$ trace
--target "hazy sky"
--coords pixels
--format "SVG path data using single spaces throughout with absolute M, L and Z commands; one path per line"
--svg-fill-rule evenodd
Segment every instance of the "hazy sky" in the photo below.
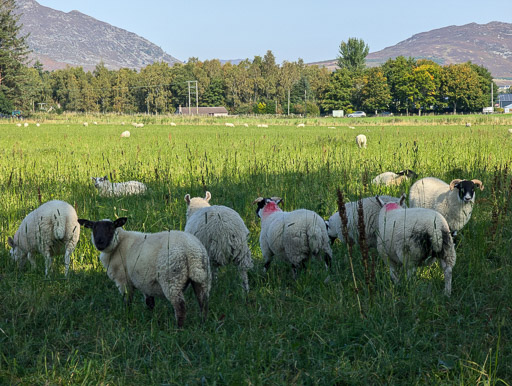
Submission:
M 256 55 L 263 56 L 267 50 L 272 50 L 278 63 L 302 59 L 306 62 L 334 59 L 337 55 L 340 42 L 352 37 L 361 38 L 369 45 L 371 53 L 377 51 L 406 39 L 415 34 L 451 25 L 462 25 L 473 22 L 483 24 L 493 21 L 512 23 L 512 13 L 506 0 L 428 0 L 424 1 L 406 0 L 369 0 L 365 1 L 325 0 L 308 1 L 300 0 L 259 0 L 255 1 L 231 0 L 146 0 L 36 0 L 42 5 L 66 12 L 77 10 L 97 19 L 138 34 L 159 46 L 166 52 L 183 61 L 195 56 L 201 60 L 210 59 L 251 59 Z

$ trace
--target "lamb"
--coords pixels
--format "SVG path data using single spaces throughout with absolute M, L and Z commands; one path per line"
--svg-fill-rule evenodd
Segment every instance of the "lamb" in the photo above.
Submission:
M 470 181 L 467 180 L 455 179 L 448 184 L 441 180 L 433 177 L 426 177 L 415 182 L 411 187 L 409 194 L 409 203 L 411 207 L 429 208 L 437 211 L 445 218 L 452 232 L 452 236 L 456 236 L 457 232 L 463 228 L 470 219 L 475 199 L 475 187 L 484 189 L 483 183 L 480 180 L 474 179 Z
M 40 127 L 40 123 L 36 123 L 36 127 Z
M 141 194 L 146 193 L 147 189 L 146 185 L 141 182 L 137 181 L 131 181 L 116 183 L 110 182 L 106 176 L 102 177 L 91 177 L 94 182 L 94 186 L 98 189 L 99 195 L 104 197 L 117 196 L 137 194 Z
M 225 125 L 227 127 L 234 127 L 236 126 L 232 123 L 230 123 L 226 122 Z
M 249 291 L 249 287 L 247 271 L 253 268 L 253 262 L 248 244 L 248 240 L 249 232 L 242 219 L 238 213 L 229 207 L 217 205 L 210 206 L 209 201 L 212 195 L 207 190 L 205 198 L 198 197 L 190 198 L 189 194 L 185 195 L 185 200 L 187 204 L 187 220 L 185 228 L 185 232 L 191 233 L 199 239 L 207 249 L 214 272 L 218 267 L 233 263 L 238 267 L 242 281 L 242 286 L 245 291 Z
M 358 136 L 357 134 L 355 141 L 359 148 L 363 147 L 366 148 L 367 146 L 367 139 L 365 135 L 363 134 L 359 134 Z
M 126 297 L 125 299 L 129 305 L 133 298 L 134 289 L 141 291 L 144 295 L 146 304 L 150 310 L 154 308 L 154 296 L 166 297 L 173 306 L 178 327 L 182 327 L 185 321 L 186 313 L 185 301 L 183 292 L 187 288 L 188 284 L 192 284 L 199 306 L 203 321 L 207 317 L 209 293 L 211 286 L 211 274 L 208 256 L 205 248 L 195 236 L 181 231 L 165 231 L 157 233 L 144 233 L 132 231 L 126 231 L 121 228 L 126 222 L 128 218 L 120 218 L 114 221 L 104 220 L 94 222 L 86 219 L 78 219 L 79 224 L 92 230 L 92 243 L 101 253 L 99 258 L 106 270 L 109 278 L 115 282 L 121 294 Z
M 64 253 L 65 267 L 65 275 L 67 276 L 69 269 L 71 256 L 79 240 L 80 230 L 75 209 L 69 204 L 62 201 L 55 200 L 44 203 L 26 216 L 19 227 L 13 238 L 8 237 L 8 244 L 11 248 L 10 253 L 13 258 L 22 268 L 27 258 L 35 269 L 36 264 L 32 254 L 39 251 L 45 258 L 45 275 L 47 276 L 51 268 L 52 262 L 52 257 Z
M 130 135 L 130 131 L 126 130 L 127 131 L 123 131 L 120 136 L 122 138 L 126 138 L 130 137 L 131 133 Z
M 377 195 L 377 201 L 382 207 L 379 213 L 378 227 L 379 233 L 377 248 L 379 254 L 389 266 L 391 277 L 395 282 L 399 282 L 398 269 L 404 265 L 408 278 L 413 274 L 418 266 L 425 264 L 430 256 L 439 261 L 444 272 L 445 294 L 450 297 L 451 292 L 452 270 L 456 261 L 456 253 L 448 224 L 441 214 L 432 209 L 420 208 L 403 209 L 397 203 L 383 203 Z
M 396 173 L 392 172 L 385 172 L 378 175 L 371 182 L 376 185 L 394 186 L 402 184 L 402 182 L 406 181 L 409 179 L 413 179 L 417 177 L 417 174 L 413 171 L 409 169 L 405 169 Z
M 318 258 L 323 254 L 326 267 L 330 266 L 332 254 L 326 227 L 324 220 L 315 212 L 304 209 L 300 209 L 289 212 L 282 211 L 278 206 L 282 201 L 280 197 L 265 198 L 259 197 L 252 203 L 257 205 L 257 214 L 261 219 L 260 245 L 265 262 L 263 271 L 267 271 L 274 256 L 279 256 L 292 265 L 294 278 L 296 277 L 299 266 L 304 266 L 306 262 L 311 256 Z
M 377 248 L 378 217 L 381 207 L 376 201 L 373 196 L 362 199 L 365 229 L 366 243 L 369 248 Z M 358 201 L 345 203 L 347 219 L 347 228 L 349 237 L 354 243 L 358 243 L 359 237 L 359 233 L 358 226 L 359 222 L 358 211 Z M 335 212 L 328 220 L 328 234 L 332 244 L 338 238 L 343 242 L 345 242 L 342 232 L 342 224 L 339 212 Z M 405 195 L 399 198 L 388 196 L 380 196 L 381 201 L 385 203 L 396 203 L 405 208 Z
M 26 121 L 23 126 L 26 127 L 30 126 L 29 125 L 28 121 L 27 123 Z

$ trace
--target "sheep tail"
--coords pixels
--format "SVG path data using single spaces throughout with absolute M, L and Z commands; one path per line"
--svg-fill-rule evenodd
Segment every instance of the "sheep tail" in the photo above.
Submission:
M 57 209 L 53 216 L 54 223 L 53 228 L 54 235 L 57 240 L 61 240 L 64 239 L 66 231 L 66 216 Z

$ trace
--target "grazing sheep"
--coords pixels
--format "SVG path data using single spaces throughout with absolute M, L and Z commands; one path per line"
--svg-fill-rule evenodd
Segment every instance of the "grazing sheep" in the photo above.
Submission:
M 232 123 L 227 123 L 226 121 L 225 126 L 228 127 L 234 127 L 236 126 Z
M 69 269 L 71 256 L 77 244 L 79 238 L 80 230 L 75 209 L 67 203 L 62 201 L 55 200 L 44 203 L 25 217 L 18 229 L 13 238 L 8 237 L 8 245 L 12 248 L 10 253 L 14 260 L 18 262 L 21 269 L 28 258 L 33 267 L 37 266 L 32 254 L 39 251 L 45 258 L 45 275 L 47 276 L 52 264 L 52 257 L 64 253 L 65 267 L 65 275 L 67 276 Z
M 98 124 L 95 120 L 93 123 L 94 125 L 98 125 Z
M 229 207 L 218 205 L 210 206 L 209 201 L 212 195 L 207 190 L 205 198 L 197 197 L 191 198 L 189 194 L 185 195 L 185 200 L 187 204 L 187 222 L 184 230 L 196 236 L 203 244 L 207 250 L 214 273 L 217 268 L 232 263 L 238 267 L 242 281 L 242 286 L 247 292 L 249 289 L 247 271 L 253 268 L 253 262 L 248 244 L 248 240 L 249 232 L 242 219 L 238 213 Z
M 125 123 L 124 121 L 120 123 L 122 124 L 120 125 L 123 125 L 124 127 Z
M 451 292 L 452 270 L 456 261 L 456 253 L 448 224 L 443 216 L 434 210 L 422 208 L 403 209 L 397 203 L 389 203 L 385 204 L 377 196 L 376 201 L 383 207 L 379 213 L 378 227 L 379 233 L 377 248 L 379 254 L 389 266 L 391 277 L 395 282 L 399 282 L 398 269 L 403 266 L 406 270 L 408 278 L 414 273 L 417 267 L 428 262 L 430 256 L 439 261 L 444 272 L 445 288 L 445 295 L 450 296 Z
M 127 131 L 123 131 L 120 136 L 122 138 L 126 138 L 130 137 L 131 133 L 130 135 L 130 131 L 126 130 Z
M 512 128 L 509 128 L 508 131 L 508 133 L 512 134 Z
M 36 127 L 40 127 L 40 123 L 36 123 Z
M 104 197 L 115 196 L 129 195 L 136 194 L 141 194 L 145 193 L 147 189 L 146 185 L 138 181 L 129 181 L 125 182 L 115 183 L 108 181 L 107 175 L 103 177 L 92 177 L 93 182 L 94 180 L 94 185 L 98 190 L 99 195 Z
M 385 172 L 378 175 L 371 182 L 376 185 L 384 185 L 386 186 L 399 185 L 403 182 L 409 179 L 413 179 L 417 177 L 417 174 L 413 171 L 409 169 L 405 169 L 396 173 L 392 172 Z
M 83 122 L 83 126 L 85 127 L 88 127 L 88 122 Z
M 137 123 L 133 122 L 132 125 L 132 126 L 136 128 L 140 128 L 144 127 L 144 124 L 142 123 Z
M 264 271 L 267 271 L 274 256 L 279 256 L 292 265 L 294 277 L 296 277 L 299 266 L 304 266 L 307 260 L 311 257 L 319 258 L 322 253 L 327 269 L 332 259 L 332 252 L 329 242 L 325 221 L 315 212 L 304 209 L 300 209 L 289 212 L 282 211 L 278 205 L 283 200 L 279 197 L 265 198 L 259 197 L 252 203 L 257 205 L 257 214 L 261 219 L 260 245 L 265 262 Z
M 257 127 L 260 128 L 268 128 L 268 125 L 266 124 L 258 124 Z
M 172 122 L 171 121 L 170 126 L 176 126 L 176 123 Z
M 354 130 L 355 128 L 356 127 L 350 126 L 348 126 L 348 128 Z
M 244 123 L 243 126 L 247 128 L 250 126 L 246 123 Z
M 465 127 L 471 127 L 471 123 L 469 122 L 468 121 L 465 125 Z
M 365 135 L 363 134 L 358 134 L 355 139 L 356 143 L 360 149 L 361 148 L 363 147 L 366 148 L 367 146 L 367 139 Z
M 470 218 L 475 200 L 475 187 L 479 188 L 483 191 L 484 187 L 480 180 L 474 179 L 470 181 L 466 180 L 456 179 L 452 181 L 448 184 L 441 180 L 433 177 L 426 177 L 415 182 L 411 187 L 409 194 L 409 204 L 411 208 L 416 207 L 433 209 L 440 213 L 446 220 L 452 232 L 452 236 L 456 236 L 457 232 L 463 228 Z
M 361 200 L 363 205 L 364 222 L 365 228 L 366 243 L 369 248 L 377 248 L 378 217 L 381 207 L 376 201 L 374 197 L 368 197 Z M 358 243 L 359 239 L 359 233 L 358 226 L 359 222 L 358 211 L 358 201 L 345 203 L 345 207 L 347 219 L 347 228 L 349 237 L 354 243 Z M 342 232 L 342 224 L 339 212 L 335 212 L 328 220 L 328 233 L 332 244 L 337 237 L 343 242 L 345 242 Z M 379 196 L 384 203 L 396 203 L 405 208 L 405 194 L 400 198 L 385 196 Z
M 305 124 L 303 123 L 301 123 L 296 126 L 298 127 L 305 127 Z
M 181 231 L 167 231 L 156 233 L 144 233 L 132 231 L 126 231 L 121 228 L 126 222 L 128 218 L 119 218 L 113 222 L 109 220 L 93 221 L 79 218 L 78 222 L 85 227 L 92 229 L 92 243 L 101 253 L 99 258 L 106 270 L 108 277 L 114 281 L 120 292 L 128 303 L 132 301 L 134 289 L 138 289 L 144 294 L 146 304 L 151 310 L 154 306 L 154 296 L 167 298 L 173 306 L 178 327 L 182 328 L 186 315 L 184 292 L 188 285 L 192 284 L 199 306 L 203 322 L 207 317 L 209 295 L 211 284 L 211 274 L 208 256 L 204 247 L 195 236 Z
M 24 127 L 28 127 L 29 125 L 28 121 L 27 123 L 26 121 L 23 125 Z
M 17 127 L 21 127 L 22 126 L 21 123 L 17 123 L 16 125 Z

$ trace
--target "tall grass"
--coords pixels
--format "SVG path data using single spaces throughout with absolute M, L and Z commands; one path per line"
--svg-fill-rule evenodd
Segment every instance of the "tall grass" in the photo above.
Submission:
M 305 384 L 501 384 L 512 380 L 511 306 L 512 296 L 510 185 L 511 140 L 505 122 L 486 121 L 468 128 L 443 118 L 425 117 L 398 125 L 396 120 L 360 120 L 355 131 L 343 125 L 331 130 L 329 121 L 311 119 L 305 128 L 295 127 L 300 120 L 270 120 L 270 128 L 256 128 L 257 119 L 242 118 L 236 123 L 249 122 L 249 127 L 225 128 L 222 121 L 184 121 L 175 128 L 167 125 L 174 117 L 148 118 L 145 128 L 131 128 L 131 138 L 119 138 L 130 122 L 127 117 L 97 116 L 98 125 L 80 125 L 91 117 L 75 116 L 22 129 L 9 122 L 0 126 L 0 383 L 7 384 Z M 251 202 L 258 196 L 283 196 L 285 210 L 304 208 L 315 210 L 325 218 L 338 210 L 336 189 L 341 188 L 347 201 L 375 194 L 401 194 L 408 186 L 378 188 L 368 183 L 378 172 L 411 168 L 422 176 L 435 176 L 447 181 L 457 178 L 479 178 L 487 188 L 479 192 L 471 220 L 460 234 L 451 298 L 444 298 L 442 272 L 436 264 L 419 270 L 413 279 L 394 285 L 384 264 L 377 259 L 371 296 L 365 281 L 365 270 L 358 246 L 351 249 L 363 318 L 360 313 L 346 246 L 338 242 L 333 246 L 334 260 L 329 274 L 315 261 L 293 281 L 290 266 L 278 262 L 264 275 L 258 240 L 260 225 Z M 187 294 L 188 313 L 184 330 L 177 329 L 171 304 L 159 298 L 153 311 L 147 310 L 141 296 L 136 296 L 133 306 L 126 307 L 113 282 L 107 277 L 90 242 L 90 232 L 83 228 L 69 277 L 65 279 L 62 257 L 55 260 L 51 276 L 45 279 L 43 258 L 38 255 L 38 268 L 19 270 L 9 257 L 6 237 L 13 235 L 25 215 L 46 200 L 63 199 L 76 207 L 79 217 L 93 219 L 128 217 L 127 229 L 150 232 L 185 228 L 185 194 L 202 195 L 209 189 L 214 204 L 228 205 L 240 213 L 250 231 L 250 248 L 257 264 L 249 274 L 251 292 L 245 296 L 235 268 L 222 268 L 212 290 L 209 317 L 203 325 L 192 294 Z M 90 177 L 107 175 L 117 182 L 134 179 L 147 183 L 150 192 L 140 197 L 100 198 L 94 188 Z M 368 138 L 368 149 L 358 149 L 353 138 L 363 132 Z

